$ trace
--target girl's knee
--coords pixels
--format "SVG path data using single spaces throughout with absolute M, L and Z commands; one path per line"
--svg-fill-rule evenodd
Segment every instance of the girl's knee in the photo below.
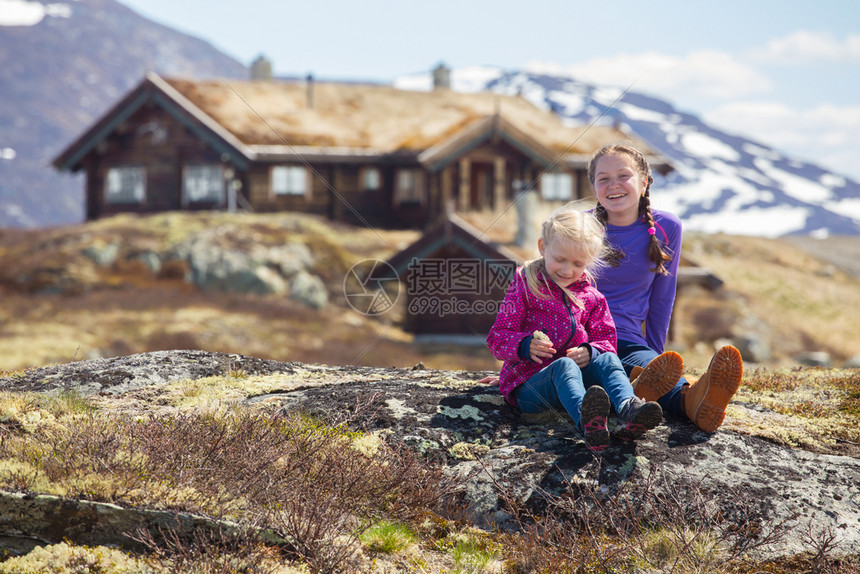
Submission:
M 552 368 L 557 372 L 573 372 L 578 373 L 580 372 L 580 368 L 572 358 L 564 356 L 566 357 L 561 357 L 553 361 Z
M 621 360 L 617 354 L 613 353 L 601 353 L 595 357 L 592 362 L 603 366 L 615 368 L 623 368 Z

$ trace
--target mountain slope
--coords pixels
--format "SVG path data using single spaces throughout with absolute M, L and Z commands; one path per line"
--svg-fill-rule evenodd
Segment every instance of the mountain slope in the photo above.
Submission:
M 666 178 L 656 175 L 652 195 L 655 205 L 680 216 L 689 230 L 775 237 L 794 234 L 819 236 L 860 234 L 860 183 L 829 172 L 811 163 L 795 161 L 766 145 L 719 131 L 690 114 L 679 111 L 668 102 L 636 92 L 590 85 L 570 77 L 510 71 L 489 67 L 455 69 L 452 74 L 452 89 L 464 91 L 488 90 L 505 94 L 519 94 L 541 108 L 548 109 L 575 124 L 609 123 L 620 124 L 649 142 L 671 160 L 677 170 Z M 406 76 L 395 82 L 402 88 L 425 89 L 431 84 L 429 76 Z
M 83 179 L 79 176 L 60 175 L 49 165 L 53 157 L 118 100 L 149 71 L 167 75 L 195 77 L 248 77 L 245 66 L 220 52 L 208 43 L 147 20 L 114 0 L 79 0 L 66 4 L 6 1 L 0 18 L 0 163 L 0 227 L 33 227 L 78 222 L 83 219 Z M 40 11 L 34 18 L 24 18 Z
M 50 165 L 50 160 L 117 101 L 150 70 L 168 76 L 246 78 L 247 68 L 207 43 L 145 19 L 114 0 L 79 0 L 68 4 L 5 0 L 0 18 L 0 227 L 35 227 L 77 223 L 83 219 L 83 177 L 57 173 Z M 454 70 L 453 88 L 465 91 L 489 90 L 520 95 L 578 125 L 595 122 L 618 123 L 639 134 L 673 161 L 676 171 L 666 178 L 658 176 L 653 191 L 655 205 L 680 215 L 689 230 L 770 236 L 793 235 L 860 235 L 860 183 L 829 172 L 813 164 L 795 161 L 767 146 L 714 129 L 692 115 L 676 110 L 670 103 L 643 94 L 587 84 L 570 77 L 543 75 L 485 67 Z M 410 88 L 431 84 L 428 76 L 400 78 L 394 85 Z M 37 17 L 15 19 L 15 7 Z

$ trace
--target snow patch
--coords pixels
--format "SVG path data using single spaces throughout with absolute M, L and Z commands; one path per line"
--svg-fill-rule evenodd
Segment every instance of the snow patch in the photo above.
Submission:
M 575 116 L 585 111 L 585 101 L 581 95 L 573 93 L 561 91 L 553 91 L 548 94 L 548 96 L 551 100 L 563 108 L 563 115 L 570 116 Z
M 829 173 L 823 173 L 819 179 L 819 182 L 823 185 L 831 189 L 846 186 L 846 179 L 843 177 L 835 174 Z
M 431 74 L 418 74 L 412 75 L 400 76 L 395 79 L 392 84 L 395 88 L 408 91 L 431 91 L 433 87 L 432 77 Z
M 500 77 L 503 73 L 500 69 L 496 68 L 474 66 L 453 70 L 451 76 L 451 88 L 456 91 L 473 93 L 483 91 L 489 83 Z
M 754 162 L 756 166 L 765 174 L 774 179 L 787 195 L 804 202 L 812 202 L 820 204 L 833 197 L 831 190 L 820 184 L 803 177 L 792 174 L 776 167 L 769 161 L 758 157 Z
M 737 235 L 753 235 L 773 238 L 803 230 L 811 210 L 803 207 L 792 207 L 777 206 L 770 208 L 747 208 L 741 211 L 724 211 L 717 214 L 705 214 L 693 216 L 685 220 L 685 229 L 707 233 L 723 233 Z
M 847 198 L 840 201 L 828 201 L 823 203 L 822 206 L 830 211 L 852 219 L 860 223 L 860 198 Z
M 51 17 L 70 17 L 72 12 L 71 7 L 67 4 L 56 3 L 50 4 L 44 4 L 40 2 L 21 0 L 0 0 L 0 26 L 32 26 L 37 24 L 43 20 L 46 16 Z
M 682 145 L 691 155 L 703 157 L 718 157 L 729 161 L 736 162 L 740 160 L 740 154 L 737 150 L 723 142 L 709 135 L 699 132 L 690 131 L 682 136 Z

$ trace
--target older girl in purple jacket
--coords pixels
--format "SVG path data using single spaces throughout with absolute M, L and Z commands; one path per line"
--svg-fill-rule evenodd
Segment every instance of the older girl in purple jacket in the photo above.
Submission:
M 587 444 L 596 449 L 606 448 L 610 437 L 607 425 L 610 407 L 614 407 L 622 424 L 616 435 L 622 438 L 637 438 L 662 421 L 662 409 L 655 401 L 647 402 L 635 396 L 627 375 L 616 353 L 616 329 L 605 298 L 592 284 L 591 270 L 600 265 L 605 249 L 603 225 L 593 216 L 567 207 L 553 213 L 542 225 L 538 246 L 541 257 L 518 268 L 487 339 L 488 346 L 493 355 L 504 362 L 499 378 L 500 390 L 508 402 L 527 413 L 563 408 L 583 433 Z
M 653 364 L 664 348 L 675 297 L 682 236 L 681 222 L 674 215 L 652 209 L 650 203 L 651 170 L 644 155 L 634 148 L 624 145 L 608 145 L 596 151 L 587 170 L 599 203 L 593 212 L 606 226 L 607 239 L 612 249 L 611 262 L 595 283 L 607 299 L 618 330 L 618 353 L 626 370 L 635 379 L 635 370 Z M 742 380 L 743 364 L 739 351 L 734 346 L 724 346 L 714 355 L 705 374 L 692 384 L 679 375 L 674 381 L 652 378 L 635 380 L 635 393 L 646 400 L 657 400 L 666 413 L 687 418 L 705 432 L 715 432 L 723 422 L 727 407 Z

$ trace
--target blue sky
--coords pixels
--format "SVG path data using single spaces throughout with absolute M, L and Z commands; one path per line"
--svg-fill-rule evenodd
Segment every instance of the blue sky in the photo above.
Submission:
M 398 76 L 430 70 L 441 61 L 454 68 L 489 65 L 505 68 L 566 71 L 585 81 L 633 88 L 665 99 L 721 129 L 766 143 L 798 159 L 809 160 L 860 181 L 860 3 L 855 0 L 724 0 L 717 2 L 666 0 L 635 1 L 505 0 L 363 1 L 345 0 L 216 2 L 201 0 L 120 0 L 144 16 L 206 40 L 246 64 L 266 54 L 278 75 L 313 75 L 322 79 L 366 79 L 390 81 Z
M 383 81 L 430 70 L 441 61 L 454 68 L 489 65 L 505 68 L 567 72 L 586 82 L 627 87 L 666 99 L 682 110 L 692 112 L 716 127 L 766 143 L 798 159 L 813 161 L 833 171 L 860 179 L 860 2 L 853 0 L 723 0 L 719 2 L 692 0 L 600 1 L 556 0 L 435 0 L 431 1 L 279 0 L 119 0 L 143 16 L 206 40 L 243 63 L 250 64 L 261 53 L 271 59 L 276 75 L 313 75 L 321 79 L 367 79 Z

